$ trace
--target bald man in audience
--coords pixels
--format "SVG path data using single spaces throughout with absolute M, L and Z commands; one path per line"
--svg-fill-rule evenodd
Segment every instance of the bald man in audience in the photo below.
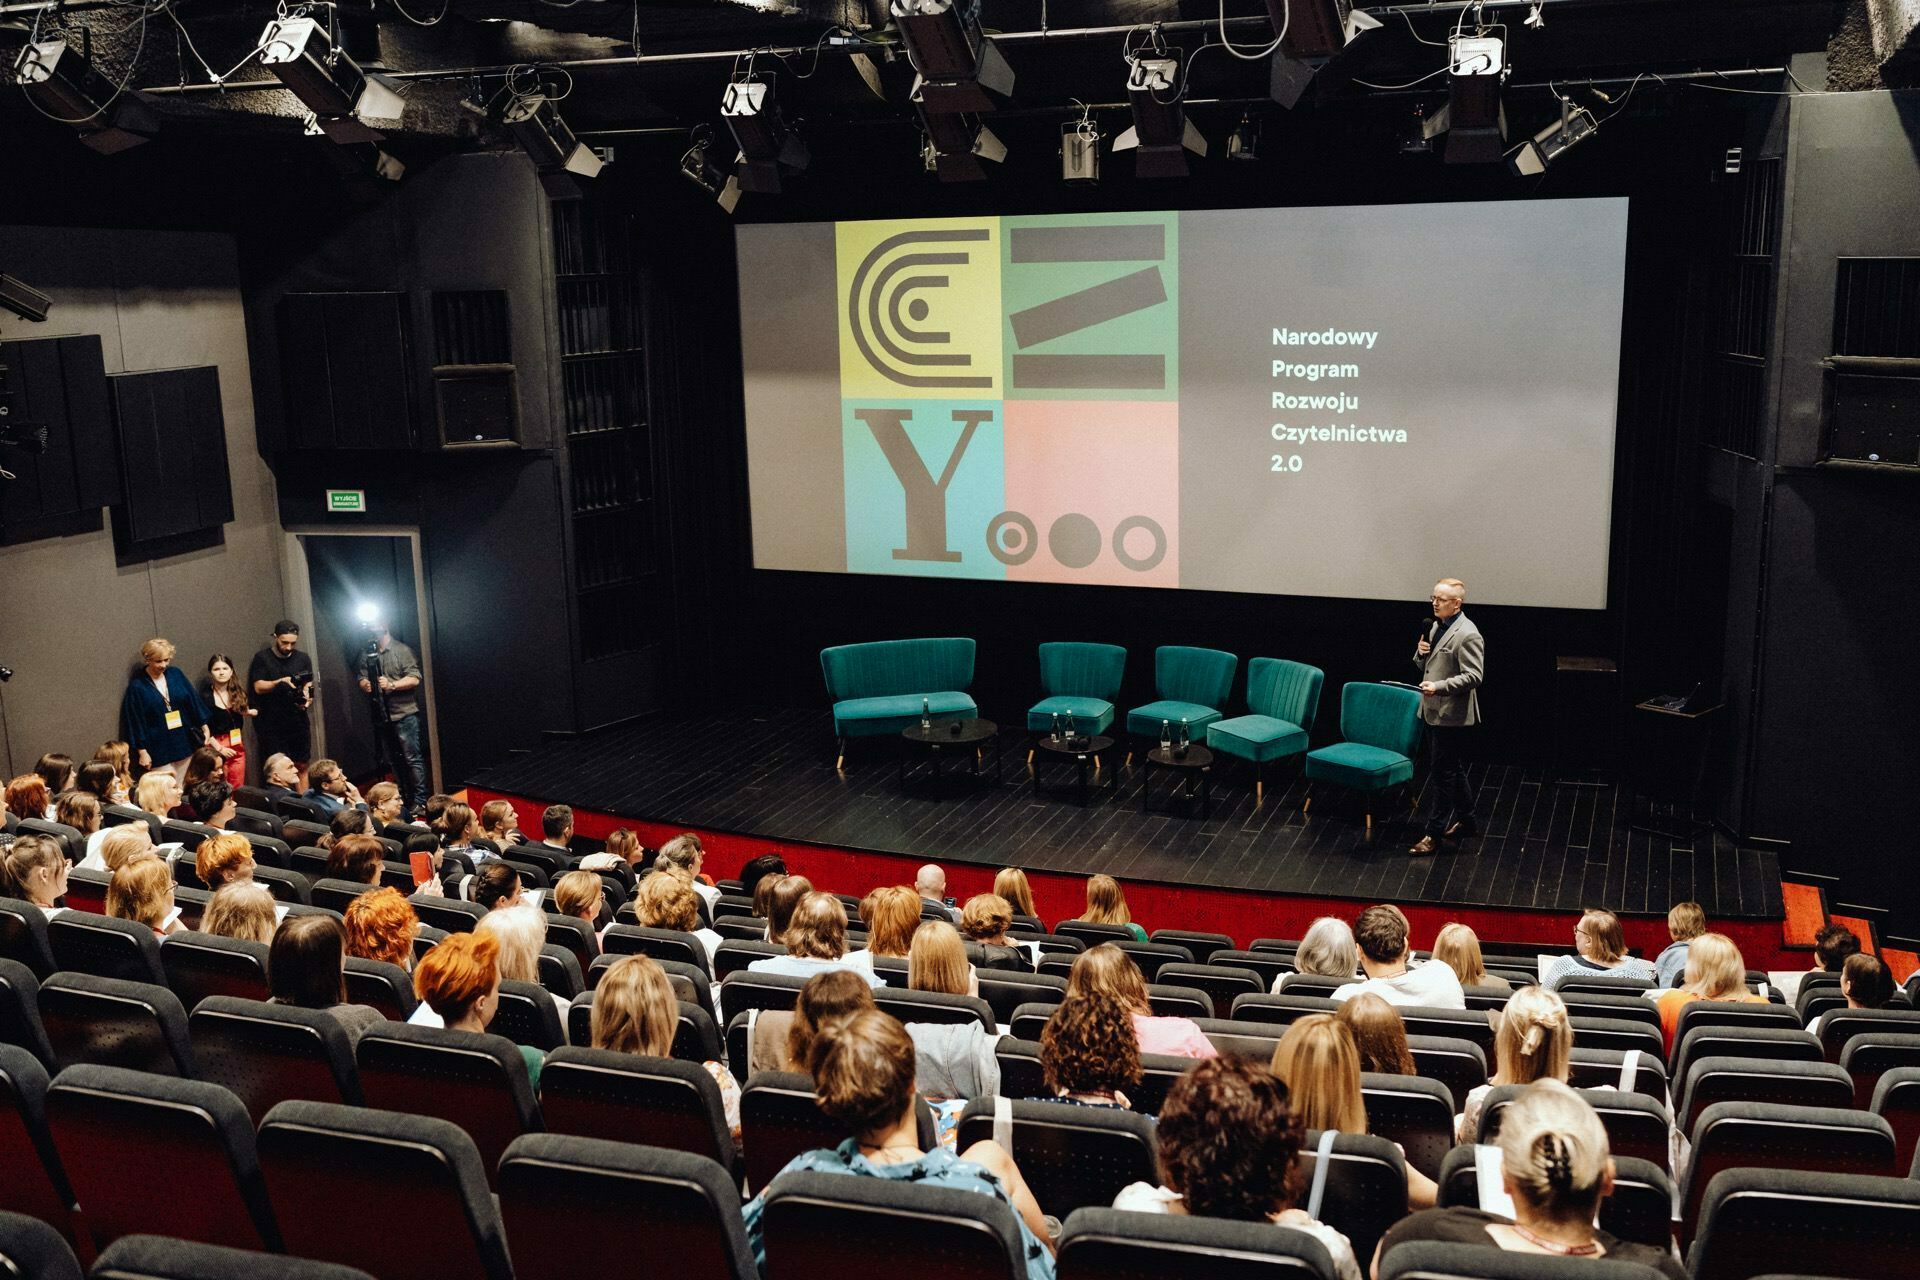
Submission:
M 961 911 L 944 900 L 947 895 L 947 884 L 944 870 L 936 864 L 929 863 L 920 867 L 916 875 L 915 888 L 920 898 L 925 902 L 941 909 L 957 924 L 961 918 Z

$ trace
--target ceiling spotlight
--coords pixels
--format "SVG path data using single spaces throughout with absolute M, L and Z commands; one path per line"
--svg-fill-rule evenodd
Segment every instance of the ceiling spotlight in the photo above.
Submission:
M 25 43 L 14 65 L 15 79 L 31 103 L 45 115 L 76 128 L 84 145 L 105 155 L 120 152 L 150 140 L 160 128 L 146 96 L 132 91 L 123 92 L 95 70 L 83 53 L 61 40 Z
M 1227 143 L 1227 159 L 1245 161 L 1256 161 L 1260 129 L 1259 122 L 1247 113 L 1229 135 Z
M 892 0 L 891 13 L 916 75 L 910 99 L 931 113 L 991 112 L 1012 92 L 1015 74 L 993 43 L 982 35 L 979 18 L 980 0 Z
M 40 323 L 46 319 L 52 304 L 50 297 L 15 277 L 0 272 L 0 307 L 23 319 Z
M 1068 184 L 1091 186 L 1099 183 L 1101 162 L 1100 147 L 1102 137 L 1097 120 L 1092 119 L 1090 110 L 1084 108 L 1081 119 L 1064 123 L 1061 129 L 1060 155 L 1062 180 Z
M 346 144 L 377 141 L 383 136 L 363 119 L 399 119 L 404 109 L 404 98 L 392 84 L 376 74 L 365 72 L 351 57 L 335 47 L 326 29 L 310 17 L 294 17 L 270 21 L 259 42 L 261 63 L 310 110 L 309 132 L 322 133 L 336 143 Z
M 923 161 L 928 172 L 935 173 L 943 182 L 984 181 L 987 175 L 980 161 L 1004 162 L 1006 147 L 986 126 L 970 116 L 922 111 L 921 120 L 925 135 L 922 151 Z
M 702 126 L 694 132 L 692 145 L 679 161 L 681 174 L 716 200 L 725 212 L 732 213 L 740 198 L 740 186 L 712 154 L 713 141 L 711 131 Z
M 805 142 L 787 125 L 775 100 L 775 81 L 756 77 L 750 67 L 744 76 L 727 85 L 721 111 L 740 149 L 735 178 L 742 191 L 777 193 L 781 190 L 781 168 L 804 170 L 811 159 Z
M 1561 114 L 1520 146 L 1509 160 L 1509 166 L 1517 176 L 1533 176 L 1544 172 L 1553 161 L 1597 131 L 1597 121 L 1588 109 L 1563 98 L 1560 103 Z
M 561 117 L 552 100 L 540 92 L 509 96 L 501 107 L 499 121 L 528 155 L 543 174 L 563 171 L 584 178 L 596 177 L 603 166 L 600 156 L 590 147 L 580 141 Z
M 1448 163 L 1493 163 L 1505 158 L 1506 121 L 1500 95 L 1502 83 L 1508 71 L 1503 40 L 1497 36 L 1462 36 L 1452 38 L 1448 104 L 1430 119 L 1436 133 L 1446 133 L 1444 160 Z
M 1185 150 L 1205 156 L 1208 143 L 1184 113 L 1185 84 L 1179 50 L 1166 48 L 1145 49 L 1129 57 L 1127 93 L 1135 124 L 1116 138 L 1112 148 L 1117 151 L 1137 148 L 1135 176 L 1146 178 L 1186 176 L 1189 171 Z

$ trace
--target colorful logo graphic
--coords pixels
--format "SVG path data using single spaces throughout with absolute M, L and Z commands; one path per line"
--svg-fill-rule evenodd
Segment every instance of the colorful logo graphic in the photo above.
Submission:
M 1179 586 L 1178 525 L 1179 467 L 1177 214 L 1106 215 L 1065 227 L 1046 219 L 961 219 L 839 224 L 836 245 L 840 306 L 840 369 L 848 570 L 860 572 L 1165 586 Z

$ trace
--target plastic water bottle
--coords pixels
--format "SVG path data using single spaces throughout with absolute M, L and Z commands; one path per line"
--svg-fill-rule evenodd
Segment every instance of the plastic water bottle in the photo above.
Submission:
M 1169 720 L 1163 719 L 1161 727 L 1159 742 L 1160 747 L 1163 751 L 1171 749 L 1171 729 Z
M 932 725 L 929 700 L 923 697 L 923 707 L 920 725 L 923 733 L 931 730 Z
M 1054 713 L 1051 718 L 1051 740 L 1056 743 L 1060 741 L 1061 735 L 1061 717 L 1058 713 Z
M 1077 737 L 1077 730 L 1075 720 L 1073 715 L 1070 711 L 1066 713 L 1066 733 L 1069 741 Z

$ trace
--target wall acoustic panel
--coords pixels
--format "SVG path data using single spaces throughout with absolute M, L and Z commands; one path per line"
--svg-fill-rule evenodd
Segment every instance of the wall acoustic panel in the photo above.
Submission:
M 109 379 L 126 479 L 126 503 L 115 525 L 130 543 L 140 544 L 218 528 L 234 518 L 218 372 L 213 366 L 116 375 Z
M 407 353 L 406 296 L 398 292 L 287 293 L 280 302 L 280 340 L 290 448 L 323 450 L 344 449 L 402 450 L 414 447 Z
M 119 455 L 114 443 L 101 341 L 97 334 L 63 338 L 0 342 L 0 363 L 8 367 L 5 388 L 11 395 L 10 424 L 37 424 L 47 427 L 47 450 L 37 455 L 15 448 L 0 449 L 0 464 L 18 478 L 0 482 L 0 524 L 10 528 L 83 513 L 120 502 L 123 492 Z

